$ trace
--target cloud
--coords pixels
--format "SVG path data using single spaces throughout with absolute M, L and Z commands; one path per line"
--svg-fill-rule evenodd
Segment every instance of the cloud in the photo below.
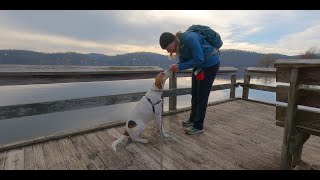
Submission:
M 165 31 L 172 32 L 183 31 L 193 24 L 202 24 L 207 25 L 219 32 L 224 42 L 223 49 L 238 49 L 268 53 L 298 54 L 307 46 L 319 46 L 319 39 L 318 35 L 319 29 L 318 23 L 320 19 L 320 11 L 268 11 L 251 11 L 233 10 L 221 11 L 187 10 L 169 11 L 157 10 L 147 11 L 136 10 L 124 11 L 120 10 L 98 11 L 92 10 L 88 11 L 78 10 L 71 11 L 63 10 L 57 11 L 0 11 L 0 21 L 1 25 L 0 44 L 2 48 L 35 50 L 44 52 L 71 51 L 86 53 L 95 52 L 111 55 L 139 51 L 148 51 L 163 54 L 167 53 L 159 47 L 158 41 L 160 34 Z
M 69 51 L 85 53 L 93 53 L 91 52 L 101 53 L 109 55 L 113 55 L 139 51 L 143 50 L 146 51 L 160 53 L 164 51 L 157 46 L 151 46 L 153 45 L 146 46 L 116 43 L 112 44 L 101 42 L 97 42 L 77 39 L 61 36 L 49 34 L 39 34 L 30 32 L 22 31 L 17 31 L 9 29 L 0 28 L 0 44 L 2 48 L 7 49 L 23 49 L 30 50 L 30 46 L 34 50 L 44 52 L 64 52 Z
M 286 35 L 277 42 L 276 46 L 280 49 L 282 49 L 291 54 L 299 54 L 304 52 L 308 49 L 312 47 L 320 47 L 320 33 L 319 35 L 320 29 L 320 25 L 316 24 L 318 25 L 311 26 L 306 29 L 303 31 Z

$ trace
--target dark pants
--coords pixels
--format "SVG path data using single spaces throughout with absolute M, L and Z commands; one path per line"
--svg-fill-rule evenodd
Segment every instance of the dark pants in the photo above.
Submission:
M 213 83 L 220 66 L 220 63 L 218 64 L 210 67 L 204 68 L 205 77 L 204 80 L 197 80 L 194 74 L 195 73 L 192 73 L 192 96 L 191 100 L 192 108 L 190 115 L 190 119 L 193 123 L 193 127 L 202 130 L 206 112 L 206 110 L 208 102 L 208 98 L 210 94 Z M 193 72 L 196 70 L 196 68 L 193 68 Z

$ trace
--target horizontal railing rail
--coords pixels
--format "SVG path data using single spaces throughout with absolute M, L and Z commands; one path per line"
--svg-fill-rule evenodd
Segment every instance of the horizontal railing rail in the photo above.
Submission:
M 137 66 L 133 67 L 123 66 L 65 66 L 43 65 L 0 65 L 0 85 L 15 85 L 36 84 L 65 83 L 91 81 L 104 81 L 154 78 L 158 73 L 164 71 L 160 67 L 152 66 Z M 137 101 L 147 92 L 138 92 L 136 93 L 132 93 L 113 95 L 70 99 L 55 101 L 42 102 L 26 104 L 21 104 L 5 106 L 0 106 L 0 120 L 29 116 L 66 111 L 110 105 L 133 102 Z M 191 70 L 186 70 L 178 73 L 173 73 L 169 80 L 169 90 L 164 90 L 163 97 L 169 97 L 169 110 L 176 110 L 176 97 L 179 95 L 191 94 L 191 88 L 177 88 L 177 75 L 180 77 L 191 77 Z M 229 84 L 213 85 L 211 91 L 230 89 L 230 97 L 235 98 L 235 88 L 238 87 L 235 75 L 238 69 L 231 67 L 221 67 L 218 74 L 231 74 L 231 83 Z

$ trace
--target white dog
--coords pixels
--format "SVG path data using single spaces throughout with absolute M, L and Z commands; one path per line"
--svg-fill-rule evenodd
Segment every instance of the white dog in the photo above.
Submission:
M 147 143 L 149 140 L 140 138 L 140 136 L 144 130 L 148 122 L 155 118 L 156 123 L 160 131 L 162 120 L 162 99 L 163 90 L 165 82 L 169 77 L 171 75 L 171 71 L 167 70 L 164 72 L 160 72 L 156 77 L 155 82 L 152 86 L 150 90 L 140 99 L 134 108 L 131 112 L 125 126 L 125 130 L 124 134 L 112 143 L 112 147 L 115 152 L 116 150 L 116 146 L 120 143 L 131 138 L 131 140 L 143 143 Z M 167 133 L 164 130 L 162 125 L 162 132 L 164 137 L 169 137 Z

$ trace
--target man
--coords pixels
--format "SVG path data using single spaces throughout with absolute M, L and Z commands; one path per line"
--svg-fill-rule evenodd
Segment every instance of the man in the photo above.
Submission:
M 219 51 L 211 45 L 208 42 L 199 32 L 189 32 L 181 33 L 179 32 L 175 35 L 169 32 L 165 32 L 161 34 L 159 41 L 161 48 L 167 51 L 171 56 L 174 54 L 178 55 L 179 60 L 179 64 L 174 64 L 169 67 L 169 70 L 175 72 L 186 69 L 193 68 L 192 79 L 192 98 L 191 100 L 192 108 L 189 119 L 182 121 L 183 126 L 188 126 L 185 130 L 187 134 L 195 134 L 202 133 L 204 130 L 203 126 L 204 122 L 205 116 L 208 100 L 214 80 L 219 69 L 220 65 L 220 57 L 218 53 Z

